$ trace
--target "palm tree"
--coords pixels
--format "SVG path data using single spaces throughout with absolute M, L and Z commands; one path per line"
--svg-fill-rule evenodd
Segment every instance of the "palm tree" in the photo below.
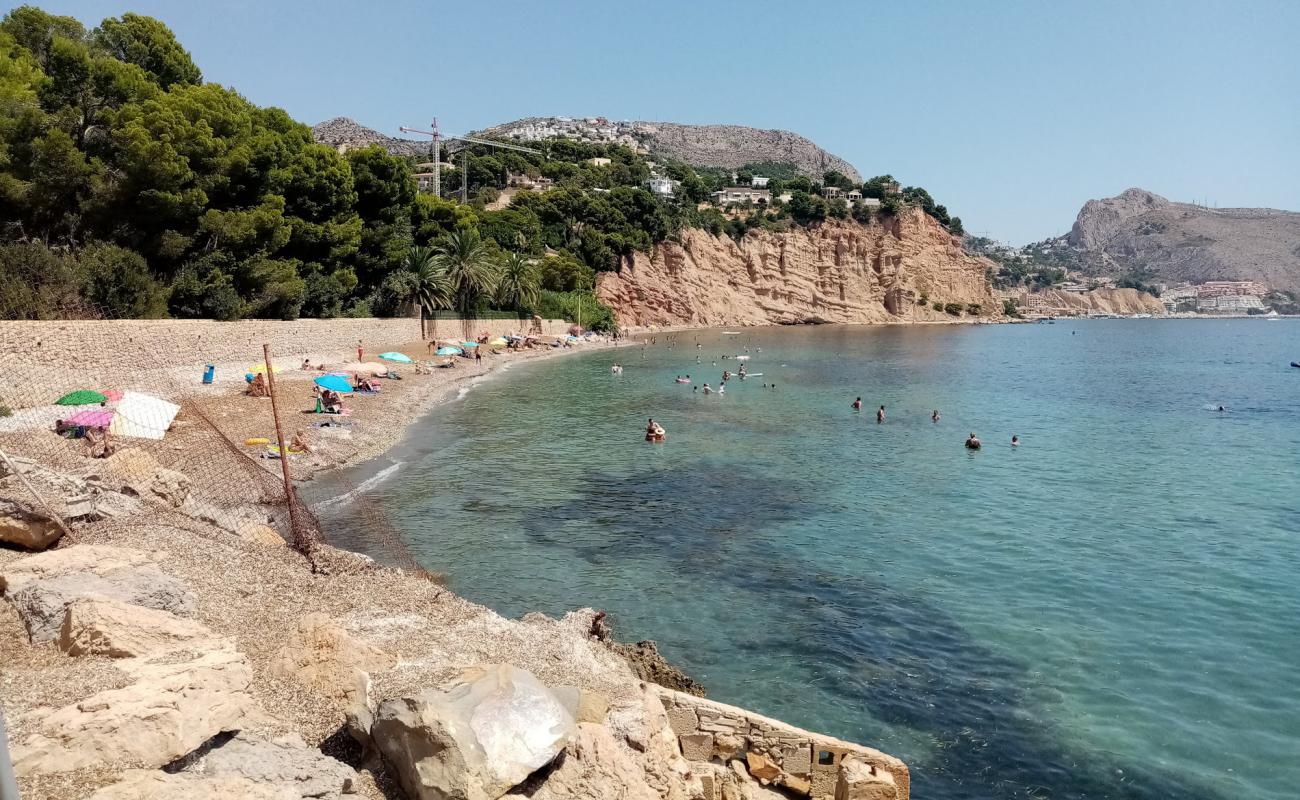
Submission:
M 434 249 L 432 261 L 445 276 L 450 285 L 453 304 L 465 320 L 467 333 L 471 327 L 469 322 L 470 316 L 482 297 L 493 295 L 499 276 L 499 265 L 475 229 L 453 231 L 446 235 Z
M 497 302 L 503 308 L 514 308 L 521 312 L 534 310 L 537 306 L 539 298 L 539 275 L 538 270 L 531 260 L 519 253 L 510 252 L 506 255 L 503 261 L 497 292 Z
M 412 247 L 403 266 L 412 277 L 411 298 L 419 304 L 421 319 L 421 336 L 425 337 L 425 320 L 436 310 L 451 308 L 453 297 L 452 287 L 445 272 L 437 262 L 434 251 L 430 248 L 416 245 Z

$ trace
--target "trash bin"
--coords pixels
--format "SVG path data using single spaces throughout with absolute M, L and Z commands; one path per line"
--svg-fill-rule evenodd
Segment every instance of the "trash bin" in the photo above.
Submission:
M 204 371 L 202 383 L 209 385 L 213 383 L 215 374 L 215 366 L 212 364 L 207 364 Z

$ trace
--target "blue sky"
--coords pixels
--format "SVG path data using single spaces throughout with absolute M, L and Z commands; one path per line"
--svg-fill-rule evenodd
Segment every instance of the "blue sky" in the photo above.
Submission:
M 924 186 L 974 231 L 1020 244 L 1065 232 L 1083 202 L 1137 185 L 1177 200 L 1300 210 L 1300 1 L 1166 2 L 816 2 L 451 2 L 308 0 L 174 0 L 49 0 L 38 5 L 91 23 L 130 10 L 158 17 L 174 29 L 209 79 L 234 87 L 258 104 L 278 105 L 308 124 L 341 115 L 391 134 L 401 124 L 424 126 L 435 114 L 447 132 L 458 133 L 530 115 L 563 115 L 746 125 L 794 130 L 853 163 L 866 176 L 889 172 L 905 183 Z

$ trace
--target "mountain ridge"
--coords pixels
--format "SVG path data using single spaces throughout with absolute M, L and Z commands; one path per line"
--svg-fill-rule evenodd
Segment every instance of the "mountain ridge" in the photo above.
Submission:
M 1149 280 L 1198 283 L 1214 280 L 1258 281 L 1274 289 L 1300 293 L 1300 213 L 1270 208 L 1210 208 L 1171 200 L 1144 189 L 1130 188 L 1113 197 L 1089 200 L 1082 207 L 1069 233 L 1056 239 L 1079 253 L 1091 271 L 1101 274 L 1142 274 Z

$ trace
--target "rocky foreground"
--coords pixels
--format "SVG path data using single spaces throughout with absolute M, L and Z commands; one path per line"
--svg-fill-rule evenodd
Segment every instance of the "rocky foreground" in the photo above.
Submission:
M 369 559 L 318 543 L 310 561 L 287 546 L 272 525 L 279 510 L 254 504 L 213 514 L 205 483 L 186 473 L 205 463 L 193 420 L 166 439 L 180 443 L 187 457 L 162 464 L 148 451 L 126 444 L 108 459 L 89 459 L 63 447 L 47 449 L 44 461 L 23 455 L 0 471 L 0 694 L 21 789 L 26 800 L 391 798 L 464 800 L 598 798 L 718 800 L 722 798 L 908 798 L 907 765 L 879 751 L 815 734 L 689 693 L 694 684 L 658 658 L 652 643 L 613 643 L 602 612 L 581 609 L 558 620 L 535 614 L 511 621 L 457 596 L 423 574 L 382 567 Z M 356 420 L 379 419 L 428 386 L 410 376 Z M 24 479 L 46 497 L 62 497 L 55 510 L 70 520 L 67 533 L 25 493 Z M 238 406 L 229 412 L 251 418 L 255 411 Z

